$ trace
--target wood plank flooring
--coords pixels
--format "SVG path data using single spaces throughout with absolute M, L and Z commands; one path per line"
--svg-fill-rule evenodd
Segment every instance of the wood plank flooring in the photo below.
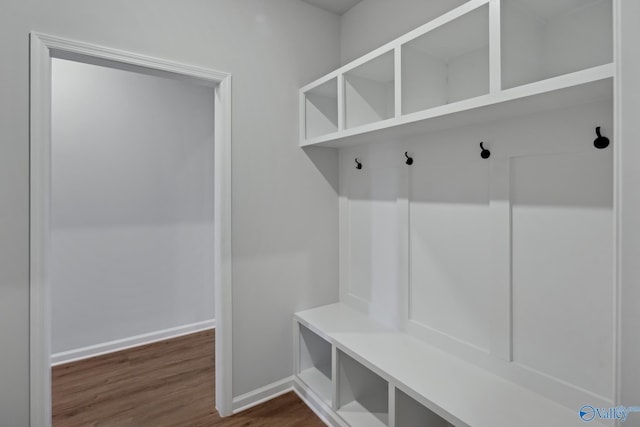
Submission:
M 57 366 L 52 369 L 53 427 L 200 427 L 275 426 L 283 427 L 294 426 L 320 427 L 325 425 L 293 392 L 284 395 L 232 417 L 221 418 L 215 410 L 214 341 L 214 331 L 207 331 L 81 361 Z

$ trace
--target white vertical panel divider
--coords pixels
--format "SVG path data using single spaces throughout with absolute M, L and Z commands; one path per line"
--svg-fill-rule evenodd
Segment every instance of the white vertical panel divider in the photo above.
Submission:
M 399 178 L 398 210 L 398 224 L 399 238 L 398 242 L 399 254 L 399 270 L 398 281 L 400 308 L 398 314 L 402 330 L 406 331 L 407 325 L 409 321 L 409 297 L 410 275 L 410 226 L 409 197 L 411 193 L 411 188 L 412 182 L 410 170 L 413 166 L 407 166 L 404 172 Z
M 338 351 L 336 345 L 332 343 L 332 357 L 331 361 L 332 367 L 332 384 L 331 403 L 331 407 L 333 411 L 337 411 L 339 399 L 338 400 L 339 387 L 338 368 L 337 355 Z
M 351 255 L 352 251 L 350 238 L 351 234 L 351 208 L 350 193 L 348 185 L 341 189 L 341 195 L 339 198 L 339 292 L 340 302 L 347 304 L 352 308 L 368 315 L 370 311 L 370 302 L 351 293 L 351 264 L 352 266 Z M 359 173 L 369 173 L 364 170 Z
M 396 427 L 396 393 L 395 388 L 390 382 L 388 385 L 388 427 Z M 397 427 L 402 427 L 401 425 Z
M 491 159 L 490 174 L 490 202 L 492 241 L 490 249 L 493 255 L 493 276 L 495 283 L 493 299 L 495 310 L 492 311 L 490 352 L 494 356 L 506 361 L 512 361 L 512 242 L 511 238 L 512 220 L 510 193 L 510 172 L 511 158 L 506 158 Z
M 394 98 L 395 104 L 394 117 L 399 118 L 402 114 L 402 50 L 402 46 L 396 46 L 394 50 Z
M 344 77 L 344 74 L 341 73 L 336 76 L 337 82 L 337 100 L 338 104 L 337 108 L 338 114 L 338 132 L 345 130 L 345 115 L 346 105 Z
M 346 138 L 359 133 L 369 132 L 451 113 L 568 88 L 610 78 L 613 74 L 613 64 L 606 64 L 531 84 L 502 91 L 501 0 L 471 0 L 465 4 L 411 32 L 363 56 L 305 87 L 304 92 L 333 78 L 337 79 L 338 124 L 339 138 Z M 447 351 L 460 354 L 464 358 L 478 361 L 481 367 L 496 371 L 509 380 L 528 384 L 538 393 L 558 397 L 566 384 L 546 384 L 544 378 L 536 372 L 521 369 L 513 362 L 513 264 L 511 172 L 512 158 L 494 155 L 490 160 L 490 217 L 491 241 L 490 248 L 494 286 L 491 297 L 494 308 L 491 313 L 491 330 L 489 352 L 454 340 L 430 330 L 417 329 L 415 323 L 409 320 L 411 232 L 410 201 L 411 187 L 413 183 L 410 165 L 399 172 L 398 217 L 399 272 L 397 276 L 401 307 L 398 313 L 401 327 L 408 333 L 438 344 Z M 486 4 L 489 12 L 489 79 L 490 93 L 486 101 L 476 100 L 463 101 L 464 108 L 444 106 L 436 113 L 422 112 L 402 116 L 402 44 Z M 373 123 L 354 129 L 345 129 L 346 119 L 345 81 L 344 73 L 390 51 L 394 50 L 394 119 L 383 124 Z M 339 200 L 339 258 L 340 302 L 367 315 L 369 303 L 350 294 L 351 272 L 349 230 L 351 222 L 351 208 L 348 189 L 342 182 Z M 331 408 L 337 412 L 340 402 L 339 355 L 342 354 L 332 342 L 332 385 Z M 392 379 L 385 378 L 388 382 L 389 427 L 396 426 L 396 389 Z M 301 118 L 306 114 L 306 98 L 301 92 Z M 307 141 L 309 145 L 323 142 L 322 137 Z M 603 397 L 592 395 L 594 402 L 607 402 Z M 299 353 L 299 331 L 296 330 L 295 346 Z M 300 362 L 298 358 L 295 362 L 296 373 Z M 585 390 L 576 390 L 576 396 L 581 395 Z M 301 130 L 301 142 L 305 137 L 305 131 Z M 337 138 L 335 134 L 324 139 Z M 405 385 L 395 382 L 402 389 Z M 419 400 L 417 395 L 411 397 Z
M 350 271 L 349 260 L 350 262 L 349 251 L 349 201 L 347 188 L 345 187 L 339 198 L 339 295 L 340 301 L 344 303 L 348 301 Z
M 489 67 L 490 83 L 490 93 L 495 93 L 501 91 L 502 82 L 501 71 L 501 4 L 500 0 L 491 0 L 489 4 L 489 47 L 490 63 Z
M 351 294 L 351 256 L 350 229 L 351 207 L 348 192 L 339 198 L 339 204 L 339 293 L 340 301 L 361 312 L 367 314 L 369 313 L 369 302 Z

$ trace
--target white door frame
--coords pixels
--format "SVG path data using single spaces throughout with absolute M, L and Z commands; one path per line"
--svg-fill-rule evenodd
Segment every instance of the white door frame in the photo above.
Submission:
M 202 68 L 104 47 L 31 32 L 30 81 L 30 427 L 47 427 L 51 425 L 51 377 L 50 368 L 51 330 L 48 263 L 50 247 L 51 149 L 51 58 L 61 58 L 178 79 L 215 87 L 215 164 L 214 176 L 215 284 L 216 343 L 215 347 L 216 407 L 222 416 L 232 415 L 232 322 L 231 290 L 232 276 L 231 253 L 231 74 Z

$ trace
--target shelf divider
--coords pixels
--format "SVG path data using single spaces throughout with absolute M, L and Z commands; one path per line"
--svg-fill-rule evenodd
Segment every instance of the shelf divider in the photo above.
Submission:
M 341 73 L 337 75 L 337 87 L 338 109 L 338 132 L 341 132 L 345 130 L 345 87 L 344 74 Z
M 502 88 L 502 65 L 501 46 L 502 42 L 501 37 L 501 11 L 500 0 L 491 0 L 489 4 L 489 43 L 490 65 L 489 70 L 490 74 L 490 93 L 494 93 L 499 92 Z
M 394 111 L 395 113 L 393 117 L 400 118 L 403 113 L 402 94 L 402 46 L 396 46 L 394 50 L 394 75 L 395 79 L 394 84 L 394 103 L 395 101 Z

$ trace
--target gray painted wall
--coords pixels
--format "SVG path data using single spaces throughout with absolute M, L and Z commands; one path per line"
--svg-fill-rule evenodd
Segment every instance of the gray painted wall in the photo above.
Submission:
M 388 42 L 418 27 L 466 2 L 467 0 L 363 0 L 342 16 L 341 25 L 341 58 L 343 65 Z
M 337 155 L 334 151 L 298 149 L 298 88 L 339 66 L 339 17 L 295 0 L 189 0 L 178 2 L 167 0 L 117 0 L 106 2 L 75 0 L 5 0 L 0 7 L 0 242 L 0 426 L 25 427 L 28 421 L 29 306 L 28 277 L 29 31 L 36 31 L 233 73 L 233 295 L 234 395 L 239 395 L 292 375 L 291 315 L 294 311 L 337 301 Z

